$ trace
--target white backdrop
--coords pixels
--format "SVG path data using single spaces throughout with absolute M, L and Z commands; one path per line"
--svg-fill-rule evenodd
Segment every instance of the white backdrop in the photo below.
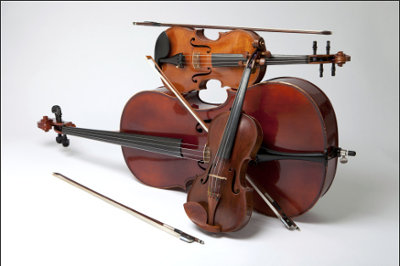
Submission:
M 168 3 L 136 2 L 99 3 L 57 2 L 1 2 L 1 67 L 2 165 L 1 169 L 2 247 L 2 265 L 190 265 L 209 263 L 224 265 L 398 265 L 399 217 L 399 141 L 399 25 L 399 2 L 308 3 L 244 2 L 172 2 Z M 186 199 L 186 192 L 162 190 L 144 186 L 135 179 L 125 165 L 119 146 L 71 137 L 71 147 L 64 148 L 54 142 L 55 134 L 42 132 L 35 125 L 45 115 L 52 117 L 51 108 L 55 103 L 62 107 L 64 119 L 80 127 L 118 131 L 120 115 L 127 100 L 137 92 L 156 88 L 162 83 L 144 59 L 144 55 L 153 55 L 155 40 L 165 28 L 133 26 L 131 22 L 144 20 L 178 23 L 280 28 L 331 30 L 334 35 L 326 36 L 259 32 L 266 41 L 268 50 L 276 54 L 312 54 L 312 41 L 318 40 L 320 53 L 324 53 L 326 41 L 331 40 L 332 54 L 343 49 L 353 60 L 337 70 L 336 77 L 329 76 L 330 67 L 325 67 L 325 78 L 319 78 L 318 66 L 269 66 L 265 79 L 283 76 L 292 76 L 307 79 L 321 88 L 329 97 L 335 109 L 338 121 L 340 146 L 358 152 L 346 165 L 339 165 L 335 180 L 330 190 L 311 211 L 295 219 L 302 231 L 288 232 L 277 219 L 256 214 L 242 231 L 215 236 L 201 231 L 187 218 L 182 206 Z M 187 244 L 147 224 L 52 176 L 55 170 L 112 198 L 204 240 L 206 245 Z M 216 80 L 202 96 L 206 99 L 224 99 L 225 93 Z M 206 36 L 216 39 L 219 30 L 206 30 Z

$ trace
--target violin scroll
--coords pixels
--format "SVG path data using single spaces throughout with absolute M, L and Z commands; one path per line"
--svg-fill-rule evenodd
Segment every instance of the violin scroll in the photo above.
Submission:
M 342 67 L 346 62 L 351 61 L 351 57 L 350 56 L 343 53 L 343 51 L 339 51 L 337 54 L 333 55 L 330 54 L 330 48 L 331 50 L 330 41 L 327 41 L 326 51 L 326 55 L 318 55 L 316 54 L 317 50 L 317 43 L 315 40 L 313 43 L 313 55 L 310 55 L 308 59 L 308 63 L 311 64 L 320 64 L 320 77 L 323 77 L 323 64 L 328 63 L 332 63 L 331 75 L 335 77 L 336 70 L 336 66 L 335 68 L 336 63 L 339 67 Z
M 351 57 L 350 56 L 343 53 L 343 51 L 339 51 L 335 56 L 335 60 L 334 64 L 335 63 L 340 67 L 342 67 L 347 61 L 351 61 Z

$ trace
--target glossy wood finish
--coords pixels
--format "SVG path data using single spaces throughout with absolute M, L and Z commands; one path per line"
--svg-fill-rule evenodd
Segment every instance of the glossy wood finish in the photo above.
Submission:
M 322 91 L 310 82 L 300 79 L 287 77 L 275 79 L 252 86 L 247 91 L 243 109 L 246 114 L 255 118 L 260 124 L 263 130 L 263 138 L 262 147 L 277 151 L 297 153 L 310 152 L 326 153 L 333 146 L 338 146 L 338 135 L 336 117 L 330 101 Z M 328 161 L 327 165 L 323 163 L 293 160 L 282 160 L 263 163 L 256 165 L 250 164 L 246 172 L 260 184 L 267 193 L 284 209 L 286 214 L 291 217 L 300 215 L 310 210 L 322 195 L 327 192 L 335 176 L 337 164 L 337 157 Z M 126 132 L 176 138 L 182 138 L 185 156 L 190 152 L 202 153 L 207 140 L 207 134 L 201 130 L 195 120 L 176 98 L 164 89 L 160 89 L 156 91 L 147 91 L 141 92 L 132 97 L 126 105 L 121 118 L 121 131 Z M 197 161 L 193 160 L 178 158 L 122 147 L 124 157 L 128 167 L 137 178 L 145 184 L 161 188 L 170 188 L 177 187 L 185 189 L 192 183 L 196 175 L 202 174 L 207 165 L 199 165 Z M 197 91 L 185 95 L 187 101 L 191 104 L 202 119 L 208 121 L 231 107 L 235 94 L 235 90 L 228 90 L 228 97 L 226 102 L 218 106 L 199 101 Z M 254 209 L 264 214 L 275 216 L 269 208 L 256 193 L 253 193 Z M 153 106 L 156 101 L 158 106 Z
M 214 232 L 216 226 L 222 232 L 227 232 L 236 231 L 244 227 L 248 222 L 252 213 L 252 190 L 246 186 L 245 176 L 246 170 L 249 160 L 254 160 L 262 140 L 262 134 L 261 127 L 256 120 L 246 115 L 242 115 L 238 127 L 232 153 L 229 159 L 225 159 L 217 156 L 216 153 L 221 145 L 222 135 L 229 116 L 229 112 L 218 115 L 211 124 L 208 136 L 208 144 L 210 149 L 211 157 L 210 163 L 204 173 L 196 178 L 188 194 L 187 202 L 184 206 L 189 218 L 202 228 L 208 231 Z M 200 205 L 203 209 L 203 213 L 199 213 L 203 220 L 199 219 L 199 214 L 191 214 L 193 204 Z M 214 178 L 209 174 L 213 172 L 217 173 L 222 178 Z M 204 212 L 207 212 L 207 220 L 204 220 Z M 196 208 L 198 211 L 202 208 Z
M 332 146 L 338 146 L 338 131 L 335 113 L 330 101 L 322 91 L 314 85 L 307 81 L 295 78 L 278 78 L 255 86 L 256 90 L 248 90 L 254 92 L 245 100 L 249 105 L 245 106 L 246 113 L 255 117 L 263 127 L 264 135 L 263 146 L 276 151 L 289 152 L 329 152 Z M 256 166 L 249 164 L 248 174 L 257 181 L 276 202 L 284 209 L 286 214 L 291 217 L 300 215 L 311 209 L 321 196 L 325 194 L 329 188 L 335 175 L 337 164 L 337 158 L 332 158 L 327 164 L 295 160 L 282 160 L 263 163 Z M 274 214 L 258 195 L 254 193 L 254 210 L 273 216 Z M 253 106 L 254 101 L 258 103 Z
M 214 54 L 250 54 L 254 51 L 253 42 L 260 40 L 260 36 L 252 31 L 234 30 L 224 33 L 219 33 L 219 38 L 215 40 L 208 39 L 204 34 L 204 30 L 196 30 L 189 28 L 175 26 L 170 28 L 165 31 L 170 41 L 170 50 L 168 58 L 180 53 L 184 54 L 186 62 L 184 68 L 177 68 L 175 65 L 164 63 L 160 65 L 161 69 L 178 90 L 182 93 L 196 90 L 205 89 L 207 82 L 211 79 L 215 79 L 221 81 L 221 87 L 227 86 L 233 88 L 238 88 L 244 68 L 239 66 L 233 67 L 213 67 L 211 56 Z M 263 77 L 266 70 L 266 66 L 258 66 L 250 78 L 249 85 L 259 82 Z M 200 67 L 197 68 L 192 56 L 198 56 L 200 61 Z M 203 46 L 207 46 L 210 48 L 192 46 L 191 43 L 195 45 Z M 197 76 L 193 78 L 193 75 L 204 74 L 209 73 L 211 74 Z

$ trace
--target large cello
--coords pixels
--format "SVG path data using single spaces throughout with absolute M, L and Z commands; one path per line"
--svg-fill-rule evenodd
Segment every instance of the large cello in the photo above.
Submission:
M 256 158 L 256 163 L 248 166 L 247 173 L 265 189 L 289 216 L 298 216 L 308 211 L 329 188 L 335 175 L 337 164 L 337 157 L 344 153 L 338 146 L 338 135 L 336 117 L 330 101 L 320 89 L 308 81 L 296 78 L 285 77 L 274 79 L 257 84 L 248 88 L 243 106 L 244 113 L 258 120 L 264 132 L 262 144 Z M 127 102 L 122 113 L 119 132 L 115 132 L 78 128 L 71 123 L 64 122 L 61 117 L 61 109 L 53 107 L 56 119 L 45 117 L 38 123 L 38 127 L 46 131 L 52 128 L 58 133 L 57 142 L 68 146 L 67 134 L 121 145 L 124 159 L 128 167 L 136 178 L 146 185 L 161 188 L 179 188 L 186 189 L 193 181 L 196 175 L 203 173 L 207 166 L 207 134 L 171 92 L 162 87 L 156 90 L 143 91 L 136 94 Z M 197 90 L 185 94 L 185 98 L 203 120 L 209 123 L 219 114 L 230 110 L 237 90 L 228 89 L 228 99 L 221 105 L 208 104 L 200 100 Z M 264 214 L 273 215 L 268 207 L 254 191 L 254 209 Z

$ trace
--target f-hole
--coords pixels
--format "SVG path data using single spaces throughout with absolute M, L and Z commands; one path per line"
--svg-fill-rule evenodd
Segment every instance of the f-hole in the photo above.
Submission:
M 194 79 L 195 77 L 200 76 L 205 76 L 211 74 L 212 71 L 211 68 L 208 67 L 207 69 L 209 72 L 204 73 L 196 74 L 192 76 L 192 81 L 195 83 L 199 82 L 196 80 L 198 79 Z
M 232 191 L 235 195 L 239 194 L 240 190 L 241 189 L 236 189 L 236 192 L 234 186 L 235 186 L 236 176 L 236 171 L 235 169 L 231 167 L 229 170 L 229 172 L 232 172 L 233 170 L 232 186 Z
M 209 46 L 203 45 L 196 45 L 191 42 L 195 41 L 195 38 L 193 38 L 190 40 L 190 44 L 194 47 L 201 48 L 206 48 L 210 49 L 206 52 L 209 53 L 211 52 L 211 48 Z
M 207 178 L 204 180 L 202 179 L 200 180 L 201 184 L 204 184 L 202 185 L 206 184 L 209 178 L 209 175 L 211 171 L 212 170 L 214 165 L 211 165 L 209 170 L 207 174 Z

